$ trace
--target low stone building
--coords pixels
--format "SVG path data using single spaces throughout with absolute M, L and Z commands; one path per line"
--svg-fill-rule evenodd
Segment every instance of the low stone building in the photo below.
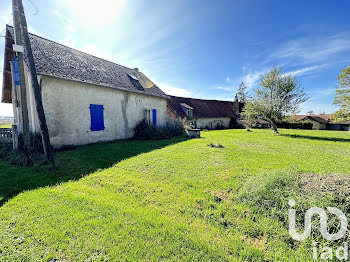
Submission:
M 29 34 L 39 81 L 41 85 L 43 105 L 52 145 L 57 148 L 69 145 L 82 145 L 95 142 L 130 138 L 134 134 L 133 129 L 141 121 L 146 118 L 149 123 L 156 125 L 165 125 L 166 121 L 167 95 L 147 78 L 144 74 L 137 69 L 131 69 L 85 53 L 35 35 Z M 13 27 L 7 26 L 4 63 L 2 102 L 7 103 L 13 103 L 14 113 L 14 121 L 18 126 L 19 133 L 23 130 L 21 112 L 20 87 L 14 83 L 14 73 L 12 65 L 15 53 L 12 48 L 13 43 Z M 35 133 L 40 131 L 38 122 L 30 76 L 27 66 L 25 64 L 25 74 L 30 132 Z
M 209 100 L 190 98 L 171 96 L 167 101 L 167 115 L 174 119 L 179 118 L 190 124 L 195 128 L 206 129 L 223 129 L 233 127 L 238 119 L 238 115 L 236 114 L 233 102 L 227 101 Z
M 331 119 L 331 115 L 329 114 L 320 114 L 318 115 L 295 115 L 294 117 L 296 121 L 301 122 L 307 122 L 312 124 L 312 129 L 315 130 L 330 130 L 345 131 L 349 131 L 350 129 L 350 121 L 344 121 L 336 122 Z

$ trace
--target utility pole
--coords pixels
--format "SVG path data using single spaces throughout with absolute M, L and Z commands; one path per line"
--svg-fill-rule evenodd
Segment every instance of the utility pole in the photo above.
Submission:
M 17 52 L 18 64 L 19 73 L 20 81 L 20 91 L 21 103 L 22 125 L 23 130 L 24 146 L 25 152 L 28 156 L 31 149 L 30 144 L 29 122 L 28 113 L 26 87 L 24 69 L 24 61 L 22 52 Z M 21 35 L 20 26 L 19 11 L 18 6 L 16 0 L 13 0 L 13 10 L 14 32 L 14 41 L 16 45 L 23 46 Z
M 43 106 L 42 99 L 41 90 L 38 82 L 35 64 L 31 46 L 28 32 L 26 19 L 22 2 L 22 0 L 12 0 L 17 1 L 20 17 L 20 21 L 22 32 L 26 53 L 27 58 L 29 66 L 29 69 L 32 81 L 32 85 L 36 106 L 37 113 L 39 121 L 40 126 L 43 145 L 46 158 L 49 163 L 54 164 L 54 156 L 53 149 L 50 143 L 50 139 Z

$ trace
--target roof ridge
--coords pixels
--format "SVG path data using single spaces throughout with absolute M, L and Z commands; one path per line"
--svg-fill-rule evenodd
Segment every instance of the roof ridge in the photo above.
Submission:
M 222 102 L 226 102 L 231 103 L 234 101 L 225 100 L 209 99 L 194 98 L 190 97 L 181 97 L 170 95 L 170 97 L 172 97 L 182 99 L 191 99 L 195 100 L 208 101 Z
M 294 116 L 319 116 L 317 117 L 324 116 L 330 116 L 333 114 L 329 113 L 331 114 L 310 114 L 312 115 L 306 114 L 297 114 Z
M 99 57 L 96 56 L 80 50 L 75 48 L 73 48 L 55 41 L 49 39 L 38 35 L 30 32 L 28 32 L 30 36 L 31 35 L 47 41 L 54 43 L 69 49 L 85 54 L 96 58 L 113 64 L 117 65 L 130 70 L 134 70 L 133 69 L 119 64 L 103 58 Z M 10 25 L 6 24 L 6 27 L 9 27 L 13 29 L 14 27 Z

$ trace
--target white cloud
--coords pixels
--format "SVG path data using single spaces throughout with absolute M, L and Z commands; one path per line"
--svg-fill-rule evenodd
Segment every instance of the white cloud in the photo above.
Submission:
M 350 50 L 350 32 L 344 32 L 336 35 L 321 37 L 306 37 L 293 40 L 285 42 L 281 45 L 274 51 L 271 53 L 265 62 L 269 62 L 279 60 L 298 62 L 303 64 L 320 62 L 321 61 L 325 61 L 334 55 L 338 55 L 345 51 Z
M 192 94 L 192 96 L 191 97 L 199 99 L 214 100 L 229 101 L 233 101 L 234 99 L 234 94 L 230 95 L 231 94 L 217 94 L 199 93 L 195 93 L 197 94 Z
M 191 96 L 191 92 L 188 91 L 188 90 L 172 86 L 172 85 L 164 83 L 157 83 L 157 86 L 163 91 L 167 94 L 170 95 L 178 96 L 187 97 Z
M 97 57 L 109 60 L 111 56 L 104 52 L 99 49 L 98 48 L 95 44 L 86 44 L 86 46 L 85 44 L 81 50 L 82 51 L 89 54 L 93 55 Z
M 249 72 L 244 75 L 240 77 L 238 77 L 234 82 L 231 78 L 227 77 L 225 80 L 227 83 L 227 78 L 229 78 L 232 85 L 220 85 L 213 87 L 216 89 L 225 91 L 230 92 L 234 92 L 237 88 L 240 83 L 243 82 L 249 90 L 258 86 L 260 80 L 260 76 L 268 72 L 269 69 L 267 68 L 262 69 L 258 70 L 249 70 L 246 66 L 243 71 L 245 72 Z M 283 75 L 287 75 L 298 76 L 310 74 L 326 66 L 326 64 L 322 64 L 324 65 L 316 65 L 302 68 L 292 71 L 283 74 Z
M 321 97 L 325 97 L 334 96 L 335 92 L 335 87 L 329 87 L 327 88 L 319 89 L 315 90 L 307 91 L 308 94 L 310 94 L 310 96 L 315 97 L 317 96 L 321 98 Z
M 324 112 L 329 114 L 335 112 L 337 109 L 337 107 L 329 103 L 321 103 L 317 101 L 314 101 L 310 99 L 310 100 L 302 104 L 300 113 L 302 114 L 306 114 L 307 112 L 311 110 L 315 112 L 315 114 L 323 113 Z
M 75 48 L 75 44 L 74 40 L 70 39 L 67 38 L 67 39 L 60 40 L 59 43 L 66 46 L 73 48 Z
M 310 74 L 315 71 L 320 69 L 326 65 L 316 65 L 312 66 L 306 67 L 292 71 L 283 74 L 286 75 L 298 76 Z
M 40 36 L 44 37 L 43 36 L 43 34 L 41 33 L 32 26 L 30 25 L 28 29 L 30 33 Z
M 1 27 L 0 28 L 0 33 L 4 28 L 5 30 L 5 25 L 9 23 L 11 21 L 12 17 L 12 10 L 10 1 L 7 1 L 7 3 L 4 3 L 5 1 L 1 3 L 2 7 L 0 10 L 0 23 Z
M 220 90 L 227 92 L 236 92 L 238 87 L 240 83 L 244 82 L 245 85 L 248 89 L 249 90 L 255 87 L 257 87 L 260 79 L 260 76 L 268 71 L 269 70 L 265 68 L 260 70 L 249 70 L 246 66 L 243 71 L 245 72 L 249 72 L 245 74 L 240 77 L 233 79 L 232 80 L 229 76 L 224 80 L 227 84 L 229 79 L 229 84 L 225 85 L 218 85 L 213 88 Z
M 79 21 L 87 26 L 92 26 L 96 27 L 107 24 L 114 20 L 121 11 L 124 5 L 125 0 L 102 0 L 98 1 L 92 0 L 65 0 L 63 4 L 68 7 L 71 12 Z
M 261 75 L 265 74 L 270 70 L 267 68 L 262 68 L 264 69 L 256 70 L 250 70 L 249 73 L 248 73 L 237 79 L 236 83 L 239 83 L 243 81 L 244 83 L 248 88 L 248 90 L 258 86 L 259 85 L 260 77 Z M 283 75 L 287 75 L 298 76 L 310 74 L 328 65 L 324 64 L 322 65 L 316 65 L 302 68 L 292 71 L 283 74 Z M 216 88 L 218 89 L 225 90 L 233 90 L 234 88 L 228 89 L 230 88 L 220 86 Z M 244 71 L 248 70 L 246 67 Z
M 78 31 L 77 26 L 77 25 L 72 19 L 67 16 L 66 16 L 60 11 L 55 9 L 51 11 L 53 12 L 52 13 L 55 17 L 58 23 L 59 22 L 62 27 L 63 31 L 67 34 L 75 33 Z
M 235 88 L 231 86 L 217 86 L 213 88 L 215 88 L 215 89 L 227 91 L 231 91 Z
M 256 87 L 258 85 L 260 78 L 261 75 L 267 72 L 267 69 L 263 69 L 261 70 L 250 72 L 242 77 L 242 80 L 249 90 L 250 89 Z
M 67 24 L 69 25 L 65 25 L 67 26 L 65 27 L 68 32 L 73 33 L 77 32 L 77 28 L 73 25 L 71 24 Z
M 79 50 L 86 53 L 100 58 L 105 59 L 112 62 L 115 60 L 115 56 L 102 51 L 94 44 L 86 44 L 81 48 L 76 47 L 76 42 L 73 40 L 75 39 L 67 38 L 66 39 L 60 40 L 59 43 L 66 46 Z
M 150 64 L 159 63 L 163 63 L 170 60 L 169 58 L 162 58 L 164 59 L 159 59 L 151 60 L 143 62 L 145 64 Z
M 13 116 L 13 109 L 12 104 L 10 104 L 0 103 L 0 116 Z
M 333 85 L 328 87 L 315 89 L 313 90 L 307 90 L 306 92 L 310 99 L 302 104 L 301 109 L 302 107 L 301 113 L 307 113 L 307 111 L 311 110 L 317 113 L 325 112 L 326 113 L 331 113 L 335 112 L 338 108 L 338 107 L 332 104 L 332 101 L 335 93 L 335 89 Z

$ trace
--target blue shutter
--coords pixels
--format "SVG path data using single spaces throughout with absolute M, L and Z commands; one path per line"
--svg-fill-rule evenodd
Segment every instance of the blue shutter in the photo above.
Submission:
M 157 110 L 155 109 L 153 109 L 153 125 L 156 126 L 157 124 Z
M 13 65 L 14 75 L 14 79 L 15 85 L 20 85 L 20 83 L 19 70 L 17 57 L 14 57 L 13 60 Z
M 91 124 L 91 131 L 99 131 L 104 130 L 104 120 L 103 105 L 96 105 L 90 104 L 90 108 Z

